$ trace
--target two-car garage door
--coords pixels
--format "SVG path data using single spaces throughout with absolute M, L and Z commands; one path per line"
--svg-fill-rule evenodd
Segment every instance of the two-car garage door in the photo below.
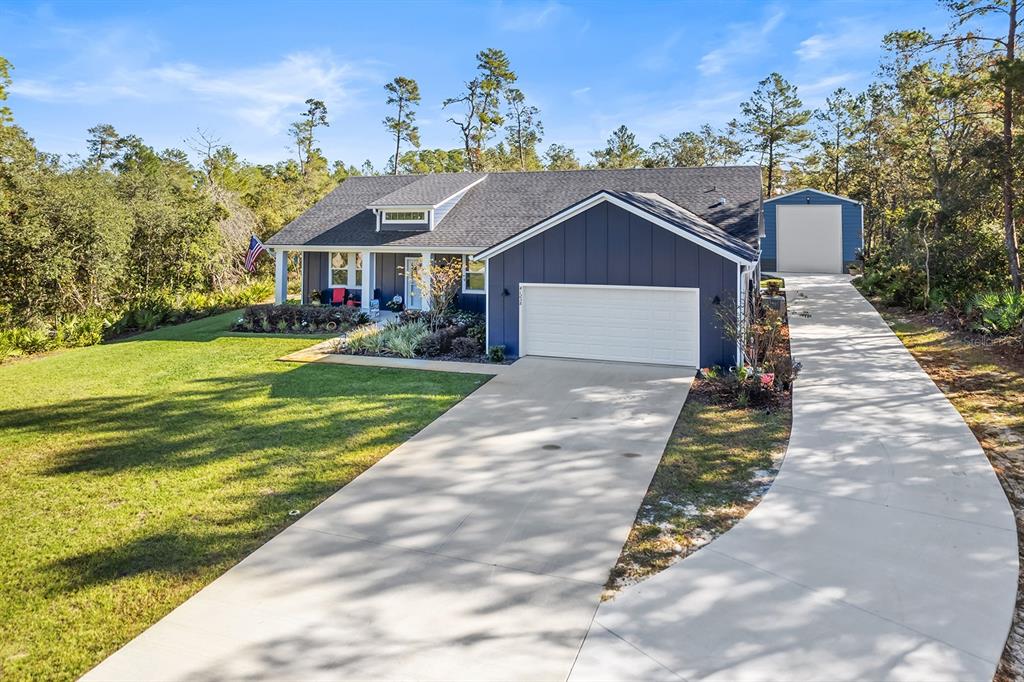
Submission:
M 840 205 L 789 205 L 779 204 L 776 209 L 776 230 L 777 270 L 781 272 L 841 273 L 843 269 L 842 248 L 842 209 Z
M 535 355 L 617 361 L 697 366 L 699 355 L 699 298 L 697 289 L 657 287 L 547 284 L 522 284 L 520 304 L 520 355 Z

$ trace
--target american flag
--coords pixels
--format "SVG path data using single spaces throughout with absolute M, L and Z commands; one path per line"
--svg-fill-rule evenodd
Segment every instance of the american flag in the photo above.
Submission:
M 245 269 L 252 274 L 256 269 L 256 260 L 260 254 L 267 250 L 262 242 L 255 236 L 251 236 L 249 248 L 245 258 Z

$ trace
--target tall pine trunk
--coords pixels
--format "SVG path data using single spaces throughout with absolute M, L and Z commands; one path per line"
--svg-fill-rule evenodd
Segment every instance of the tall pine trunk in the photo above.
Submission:
M 1014 168 L 1013 161 L 1013 90 L 1008 72 L 1003 87 L 1003 179 L 1002 188 L 1004 235 L 1012 285 L 1015 292 L 1020 293 L 1022 288 L 1018 245 L 1014 221 L 1014 205 L 1015 199 L 1013 185 Z M 1018 0 L 1010 0 L 1009 15 L 1009 29 L 1006 45 L 1007 66 L 1012 66 L 1015 56 L 1015 42 L 1017 23 Z
M 396 149 L 394 159 L 393 175 L 399 175 L 399 170 L 398 168 L 400 152 L 401 132 L 402 110 L 402 102 L 400 98 L 398 105 L 398 113 L 396 135 Z

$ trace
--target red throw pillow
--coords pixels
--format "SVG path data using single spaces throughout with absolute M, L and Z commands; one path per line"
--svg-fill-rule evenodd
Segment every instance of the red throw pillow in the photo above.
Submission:
M 346 294 L 346 288 L 334 288 L 332 291 L 332 303 L 344 303 Z

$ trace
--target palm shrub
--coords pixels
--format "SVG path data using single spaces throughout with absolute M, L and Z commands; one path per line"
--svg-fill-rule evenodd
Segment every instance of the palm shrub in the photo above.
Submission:
M 23 354 L 29 354 L 41 352 L 51 349 L 54 345 L 54 340 L 47 330 L 37 327 L 17 327 L 4 332 L 8 339 L 7 343 L 11 345 L 19 352 Z
M 99 311 L 91 311 L 82 315 L 71 315 L 60 322 L 57 326 L 55 340 L 55 345 L 59 347 L 77 347 L 93 345 L 100 343 L 108 326 L 107 321 Z
M 1010 290 L 999 292 L 991 291 L 978 294 L 973 297 L 967 307 L 967 314 L 975 319 L 973 328 L 979 332 L 994 334 L 1007 334 L 1020 330 L 1024 321 L 1024 294 L 1017 293 Z

